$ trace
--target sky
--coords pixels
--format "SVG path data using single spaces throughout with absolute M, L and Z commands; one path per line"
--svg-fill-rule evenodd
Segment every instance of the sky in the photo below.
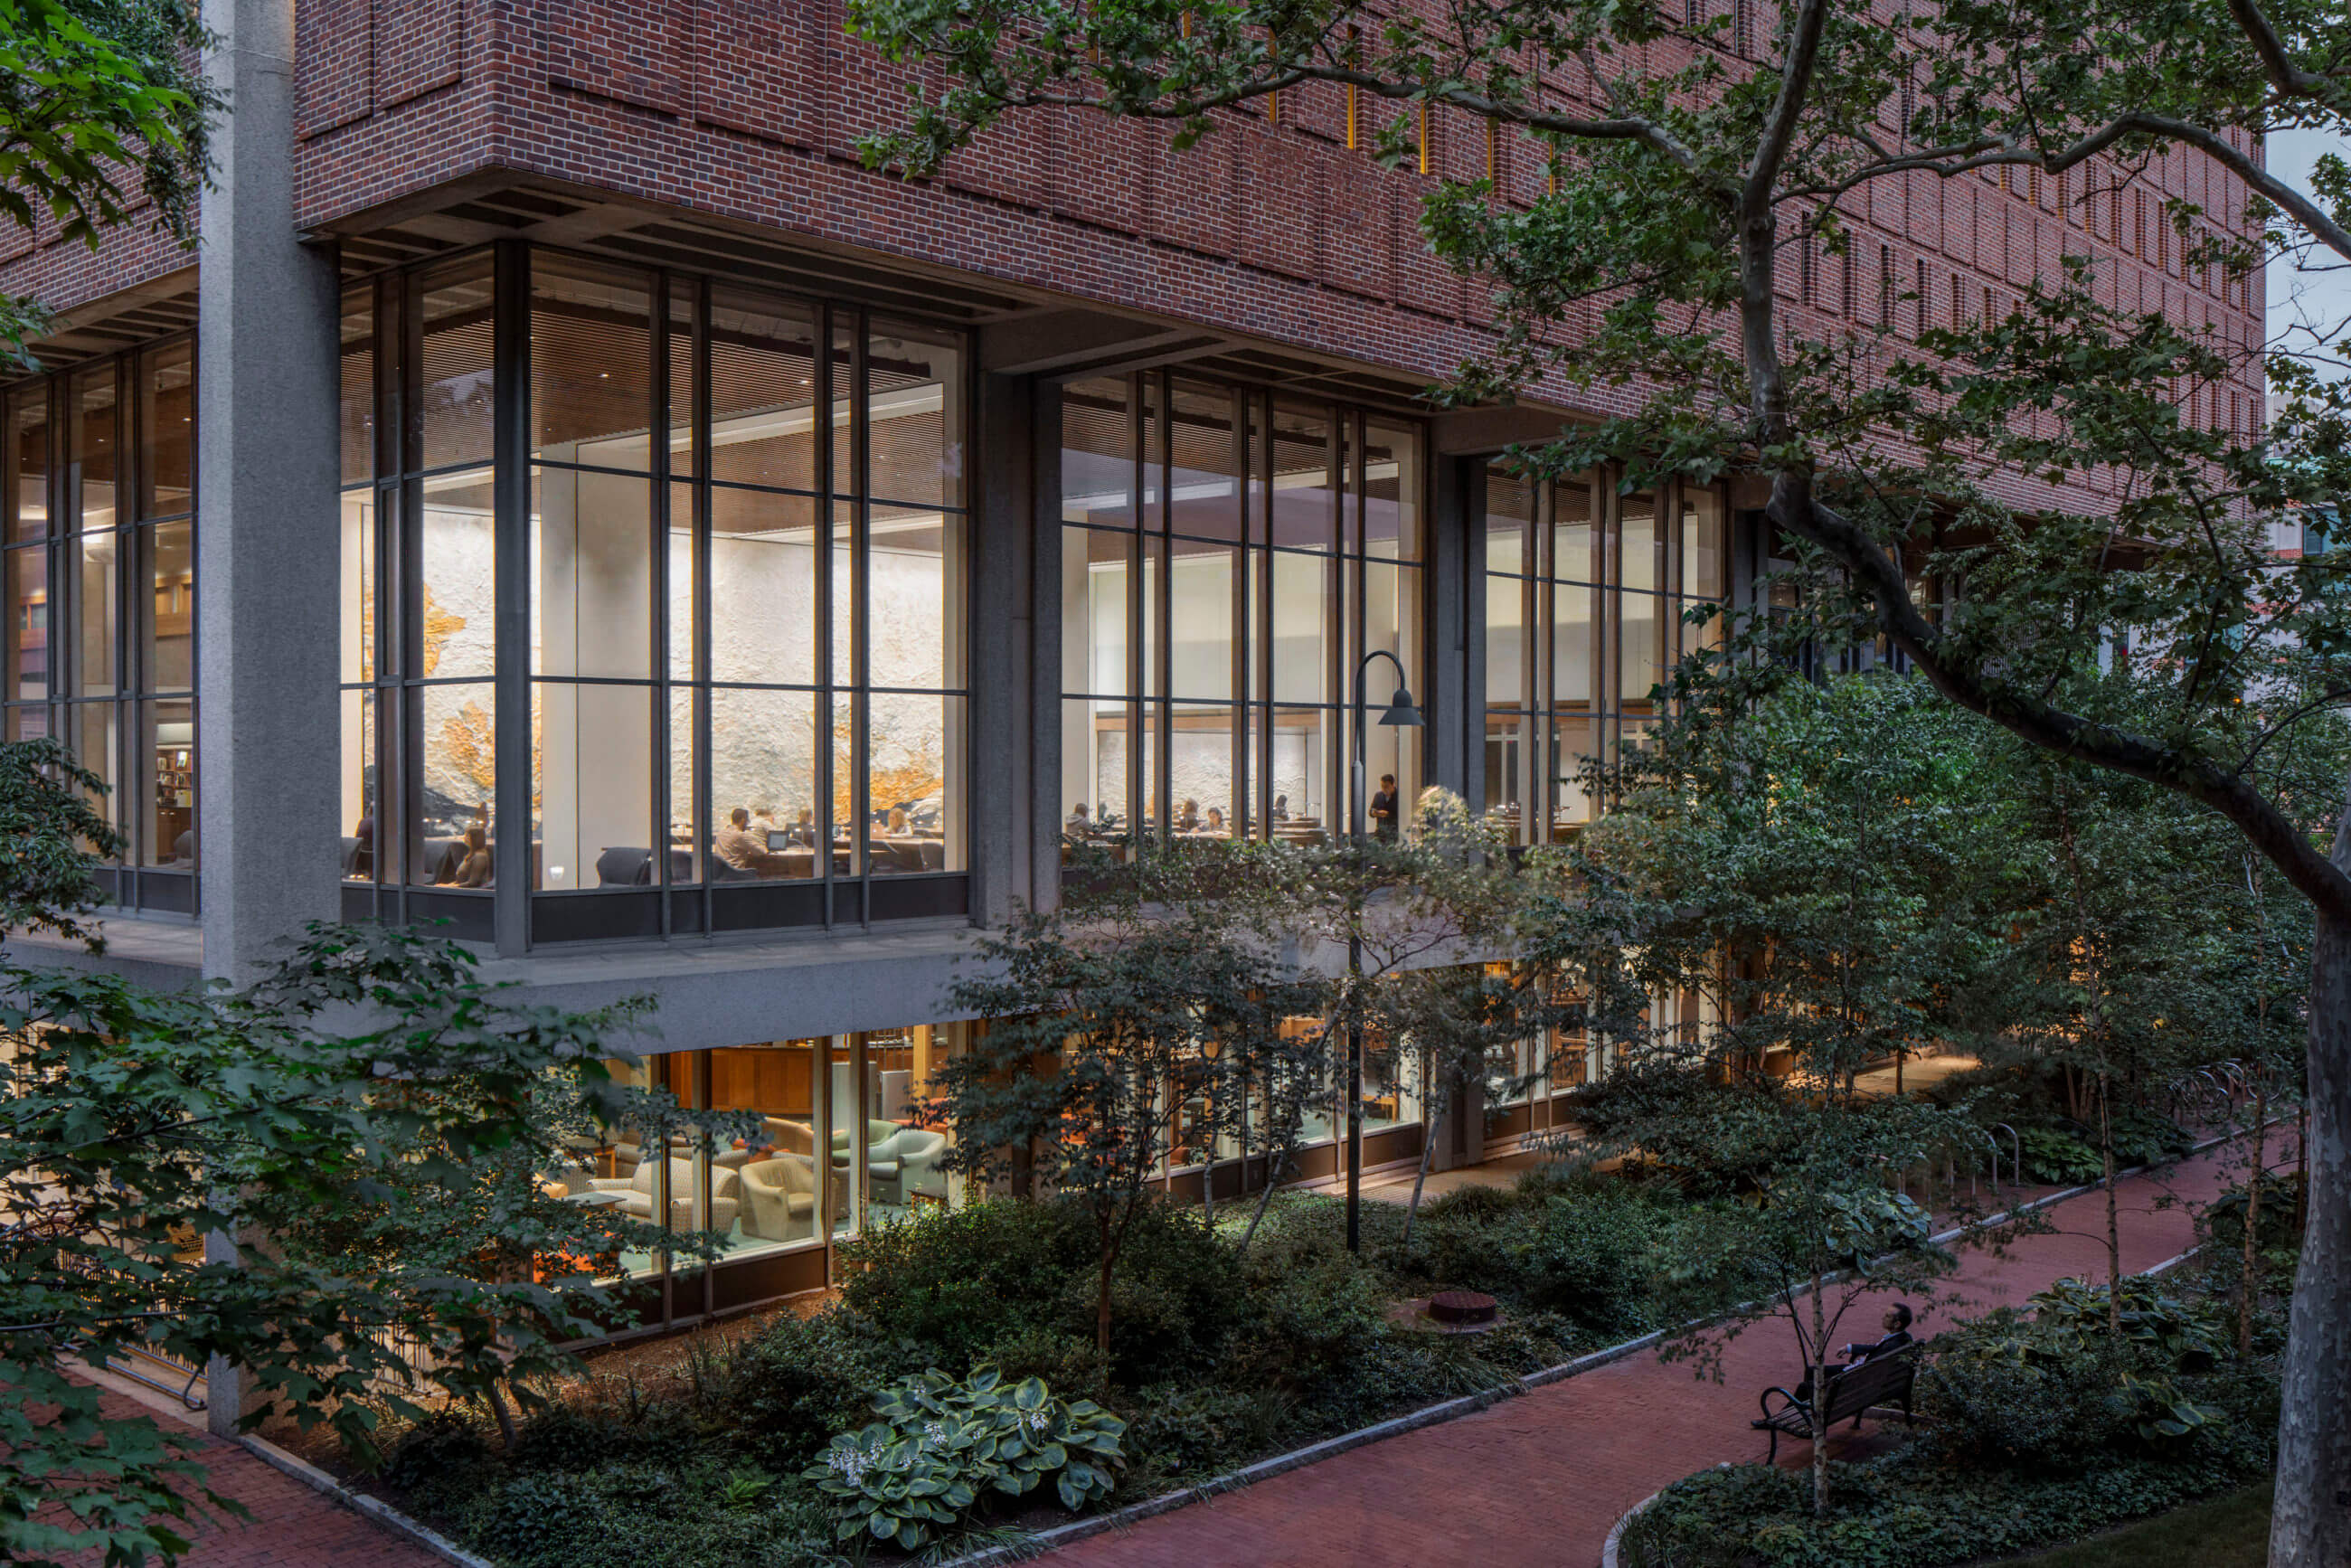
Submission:
M 2268 270 L 2268 337 L 2273 344 L 2298 325 L 2322 324 L 2335 329 L 2334 339 L 2339 343 L 2343 337 L 2342 324 L 2351 317 L 2351 263 L 2319 250 L 2311 258 L 2320 268 L 2297 271 L 2289 266 L 2273 265 Z M 2328 150 L 2351 159 L 2351 141 L 2310 131 L 2287 131 L 2267 139 L 2268 168 L 2306 192 L 2308 173 L 2315 159 Z M 2332 270 L 2324 269 L 2331 259 Z

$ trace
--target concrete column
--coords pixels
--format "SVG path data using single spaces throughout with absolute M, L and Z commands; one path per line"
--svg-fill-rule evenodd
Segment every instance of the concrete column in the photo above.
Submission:
M 293 0 L 204 0 L 203 20 L 218 37 L 205 67 L 232 106 L 214 140 L 216 186 L 204 194 L 199 298 L 197 517 L 198 744 L 202 920 L 205 975 L 242 983 L 254 977 L 308 921 L 338 915 L 339 818 L 337 662 L 338 293 L 332 257 L 299 244 L 294 221 Z M 211 1368 L 209 1421 L 215 1433 L 231 1430 L 242 1406 L 240 1378 L 220 1365 Z
M 331 256 L 299 243 L 294 219 L 293 0 L 205 0 L 204 20 L 219 37 L 205 66 L 232 105 L 216 138 L 216 186 L 203 198 L 199 317 L 197 558 L 201 866 L 206 975 L 246 980 L 306 921 L 336 916 L 339 827 L 337 662 L 338 287 Z
M 978 379 L 977 425 L 980 481 L 976 501 L 970 580 L 965 586 L 971 610 L 969 732 L 977 743 L 967 749 L 973 916 L 984 925 L 1001 925 L 1010 915 L 1014 899 L 1030 900 L 1033 825 L 1030 737 L 1039 718 L 1032 709 L 1031 665 L 1037 577 L 1033 560 L 1033 381 L 1026 376 L 984 373 Z
M 1062 644 L 1065 632 L 1062 607 L 1061 392 L 1060 383 L 1039 382 L 1032 401 L 1031 577 L 1037 587 L 1031 597 L 1031 654 L 1029 665 L 1031 729 L 1027 738 L 1031 765 L 1025 804 L 1032 825 L 1028 838 L 1029 895 L 1034 906 L 1044 910 L 1059 904 L 1063 812 L 1069 808 L 1062 789 Z

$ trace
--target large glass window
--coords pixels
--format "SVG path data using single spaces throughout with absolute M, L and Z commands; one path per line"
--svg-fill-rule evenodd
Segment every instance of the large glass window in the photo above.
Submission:
M 859 1034 L 783 1040 L 655 1056 L 632 1070 L 613 1063 L 613 1071 L 641 1085 L 667 1088 L 684 1109 L 756 1113 L 756 1127 L 706 1155 L 687 1136 L 672 1139 L 664 1161 L 634 1127 L 615 1127 L 602 1142 L 581 1145 L 573 1163 L 554 1178 L 573 1201 L 609 1207 L 679 1229 L 705 1228 L 719 1231 L 727 1242 L 722 1263 L 810 1246 L 962 1199 L 962 1178 L 946 1169 L 952 1135 L 920 1125 L 920 1108 L 937 1067 L 962 1046 L 965 1025 L 937 1024 Z M 620 1259 L 624 1272 L 657 1273 L 663 1261 L 653 1253 L 633 1253 Z
M 967 380 L 960 336 L 843 308 L 521 248 L 385 277 L 350 294 L 345 315 L 345 718 L 346 875 L 355 883 L 481 887 L 463 867 L 495 868 L 499 769 L 528 769 L 530 892 L 636 895 L 601 907 L 533 903 L 533 941 L 959 912 L 967 859 Z M 493 464 L 498 407 L 517 400 L 518 485 Z M 500 592 L 529 627 L 515 670 L 498 663 Z M 495 714 L 528 711 L 528 755 L 507 759 L 496 748 Z M 928 876 L 939 890 L 883 899 L 872 883 Z M 422 402 L 422 427 L 379 416 L 396 396 Z M 403 822 L 404 854 L 379 841 L 386 810 Z M 523 299 L 520 323 L 496 321 L 497 298 Z M 769 896 L 725 891 L 735 883 L 799 884 Z M 407 805 L 380 800 L 379 778 L 395 781 Z
M 1319 839 L 1344 829 L 1348 681 L 1368 649 L 1395 653 L 1421 691 L 1423 444 L 1417 427 L 1340 406 L 1292 401 L 1253 389 L 1159 372 L 1077 382 L 1063 390 L 1061 450 L 1062 779 L 1066 831 L 1078 838 L 1130 842 L 1139 832 Z M 1418 791 L 1421 756 L 1409 733 L 1374 727 L 1366 734 L 1369 785 L 1391 774 L 1405 800 Z M 1366 687 L 1383 707 L 1395 675 L 1383 660 Z
M 123 904 L 193 911 L 190 873 L 196 866 L 194 699 L 193 342 L 184 338 L 159 342 L 17 387 L 0 404 L 6 450 L 0 456 L 0 588 L 10 619 L 0 646 L 0 696 L 6 739 L 59 734 L 108 787 L 101 810 L 127 840 L 120 872 L 107 873 Z
M 1484 526 L 1486 724 L 1484 771 L 1487 809 L 1510 822 L 1522 843 L 1562 839 L 1580 830 L 1596 810 L 1582 777 L 1588 760 L 1635 744 L 1657 718 L 1656 691 L 1682 654 L 1721 635 L 1719 618 L 1698 629 L 1683 623 L 1689 608 L 1725 598 L 1728 543 L 1721 495 L 1712 488 L 1677 486 L 1662 497 L 1648 491 L 1618 491 L 1586 476 L 1535 485 L 1496 465 L 1487 471 Z

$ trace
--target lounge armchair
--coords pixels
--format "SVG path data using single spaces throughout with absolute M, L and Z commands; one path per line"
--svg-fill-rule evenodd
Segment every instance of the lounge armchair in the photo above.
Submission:
M 787 1154 L 745 1166 L 738 1174 L 743 1205 L 743 1228 L 746 1236 L 778 1241 L 807 1239 L 815 1233 L 817 1173 L 812 1160 L 801 1155 Z
M 653 1186 L 656 1166 L 649 1160 L 640 1163 L 632 1177 L 594 1178 L 590 1185 L 595 1191 L 626 1193 L 623 1209 L 632 1217 L 651 1221 L 655 1218 Z M 669 1228 L 675 1230 L 693 1229 L 695 1218 L 693 1162 L 674 1156 L 668 1161 L 671 1200 Z M 712 1171 L 712 1202 L 706 1228 L 722 1232 L 733 1227 L 739 1209 L 737 1172 L 724 1168 Z
M 875 1200 L 904 1207 L 918 1194 L 945 1199 L 946 1193 L 945 1174 L 939 1168 L 947 1151 L 947 1138 L 939 1132 L 919 1128 L 903 1128 L 893 1138 L 893 1169 L 888 1176 L 874 1173 L 871 1182 Z

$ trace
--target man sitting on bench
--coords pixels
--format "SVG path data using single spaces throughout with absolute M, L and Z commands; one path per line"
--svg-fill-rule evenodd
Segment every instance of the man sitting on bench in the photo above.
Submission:
M 1889 1369 L 1890 1375 L 1853 1376 L 1856 1372 L 1876 1363 L 1907 1359 L 1904 1355 L 1916 1343 L 1909 1330 L 1914 1316 L 1907 1304 L 1897 1302 L 1888 1308 L 1881 1321 L 1886 1333 L 1875 1343 L 1847 1344 L 1844 1364 L 1828 1369 L 1831 1384 L 1825 1427 L 1851 1414 L 1856 1428 L 1868 1406 L 1884 1396 L 1898 1401 L 1908 1416 L 1910 1369 L 1906 1365 Z M 1763 1396 L 1764 1416 L 1750 1426 L 1771 1433 L 1771 1452 L 1775 1458 L 1779 1435 L 1817 1437 L 1812 1427 L 1813 1387 L 1811 1367 L 1793 1390 L 1771 1389 Z M 1787 1403 L 1775 1414 L 1768 1401 L 1776 1393 Z
M 1844 1347 L 1844 1366 L 1830 1368 L 1831 1376 L 1917 1343 L 1908 1330 L 1914 1319 L 1912 1312 L 1906 1303 L 1896 1302 L 1882 1315 L 1881 1323 L 1886 1332 L 1880 1339 L 1868 1344 L 1850 1343 Z M 1807 1368 L 1805 1375 L 1793 1392 L 1796 1402 L 1809 1406 L 1813 1391 L 1811 1368 Z

